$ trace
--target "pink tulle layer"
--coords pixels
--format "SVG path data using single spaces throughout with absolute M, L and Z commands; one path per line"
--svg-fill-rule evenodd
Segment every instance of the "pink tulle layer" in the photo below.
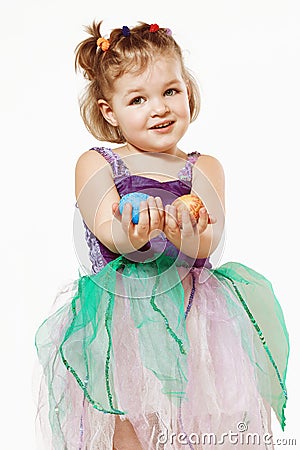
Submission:
M 193 268 L 194 281 L 191 273 L 182 280 L 185 293 L 185 309 L 187 309 L 193 282 L 195 283 L 195 291 L 192 303 L 188 309 L 186 324 L 190 345 L 188 356 L 188 379 L 186 397 L 176 405 L 162 392 L 159 380 L 153 373 L 143 366 L 139 352 L 138 331 L 131 317 L 129 299 L 116 298 L 114 312 L 113 346 L 115 391 L 119 402 L 118 407 L 127 413 L 120 420 L 129 419 L 144 450 L 163 449 L 167 450 L 188 449 L 239 449 L 272 448 L 265 436 L 269 431 L 268 417 L 269 412 L 261 397 L 255 373 L 255 367 L 258 363 L 263 371 L 266 364 L 266 356 L 263 350 L 259 352 L 254 347 L 254 339 L 255 331 L 244 310 L 229 288 L 216 277 L 210 276 L 208 270 Z M 60 425 L 65 438 L 65 447 L 58 447 L 53 436 L 52 449 L 59 450 L 112 450 L 115 422 L 115 415 L 102 413 L 93 408 L 84 397 L 83 392 L 71 373 L 65 370 L 64 365 L 58 365 L 55 377 L 60 377 L 65 395 L 71 399 L 69 413 Z M 60 296 L 58 302 L 63 304 L 53 337 L 58 349 L 61 340 L 61 334 L 70 321 L 70 312 L 67 306 L 76 291 L 76 283 L 72 283 Z M 41 412 L 47 412 L 46 387 L 41 389 L 40 402 Z M 151 336 L 149 336 L 149 347 L 151 347 Z

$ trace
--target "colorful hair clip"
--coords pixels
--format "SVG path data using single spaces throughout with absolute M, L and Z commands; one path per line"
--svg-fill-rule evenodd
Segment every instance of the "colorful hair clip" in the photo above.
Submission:
M 130 36 L 130 30 L 127 26 L 123 26 L 122 28 L 122 32 L 123 36 L 127 37 Z
M 110 45 L 109 40 L 106 39 L 102 37 L 98 38 L 97 42 L 97 46 L 103 51 L 104 51 L 104 52 L 108 50 Z
M 165 31 L 165 33 L 169 36 L 173 35 L 172 34 L 172 30 L 170 28 L 166 28 Z
M 153 33 L 159 30 L 159 26 L 156 24 L 151 24 L 149 30 L 152 34 Z

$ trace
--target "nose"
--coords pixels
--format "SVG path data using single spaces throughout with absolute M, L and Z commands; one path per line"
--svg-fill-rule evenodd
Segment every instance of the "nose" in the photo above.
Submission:
M 153 117 L 158 116 L 163 116 L 170 111 L 166 101 L 164 98 L 161 98 L 153 100 L 151 107 L 152 106 L 151 116 Z

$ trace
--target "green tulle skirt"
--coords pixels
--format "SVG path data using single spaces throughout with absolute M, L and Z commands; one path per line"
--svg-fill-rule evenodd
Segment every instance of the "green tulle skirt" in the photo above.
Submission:
M 266 405 L 271 406 L 284 430 L 287 394 L 285 385 L 289 346 L 288 334 L 281 308 L 274 294 L 271 283 L 261 274 L 240 263 L 229 262 L 216 269 L 179 267 L 176 261 L 162 254 L 157 259 L 144 263 L 135 263 L 121 256 L 107 265 L 98 274 L 81 276 L 64 290 L 64 304 L 41 324 L 36 336 L 36 345 L 40 362 L 44 371 L 40 402 L 41 415 L 46 414 L 54 449 L 111 449 L 115 415 L 130 419 L 141 442 L 145 448 L 178 448 L 174 443 L 160 447 L 157 443 L 164 428 L 178 432 L 192 433 L 212 432 L 217 434 L 234 429 L 239 421 L 244 420 L 253 431 L 263 433 L 267 428 Z

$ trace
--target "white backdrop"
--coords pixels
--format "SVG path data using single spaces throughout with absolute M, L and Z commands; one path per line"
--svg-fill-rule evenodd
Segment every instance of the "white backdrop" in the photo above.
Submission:
M 81 82 L 74 72 L 74 48 L 86 35 L 82 28 L 96 19 L 103 19 L 107 33 L 115 26 L 132 26 L 141 20 L 171 28 L 175 38 L 183 48 L 187 64 L 198 79 L 202 94 L 202 111 L 182 141 L 181 148 L 186 152 L 194 150 L 214 155 L 221 161 L 225 169 L 227 213 L 226 240 L 222 261 L 239 261 L 261 272 L 271 280 L 284 311 L 292 345 L 287 383 L 289 396 L 286 431 L 283 435 L 275 420 L 273 426 L 275 438 L 300 439 L 297 422 L 299 357 L 296 350 L 299 346 L 298 319 L 297 315 L 299 298 L 298 278 L 299 232 L 298 193 L 299 171 L 296 156 L 299 151 L 300 10 L 297 0 L 204 0 L 177 2 L 171 0 L 144 2 L 133 0 L 109 2 L 65 0 L 13 0 L 1 7 L 1 163 L 1 229 L 2 280 L 1 349 L 2 358 L 1 381 L 1 447 L 6 450 L 35 449 L 32 373 L 35 362 L 34 334 L 38 326 L 48 313 L 59 287 L 77 277 L 79 266 L 74 249 L 72 231 L 75 198 L 74 189 L 74 167 L 80 154 L 98 143 L 86 130 L 80 118 L 77 97 Z M 297 448 L 287 444 L 284 448 Z

